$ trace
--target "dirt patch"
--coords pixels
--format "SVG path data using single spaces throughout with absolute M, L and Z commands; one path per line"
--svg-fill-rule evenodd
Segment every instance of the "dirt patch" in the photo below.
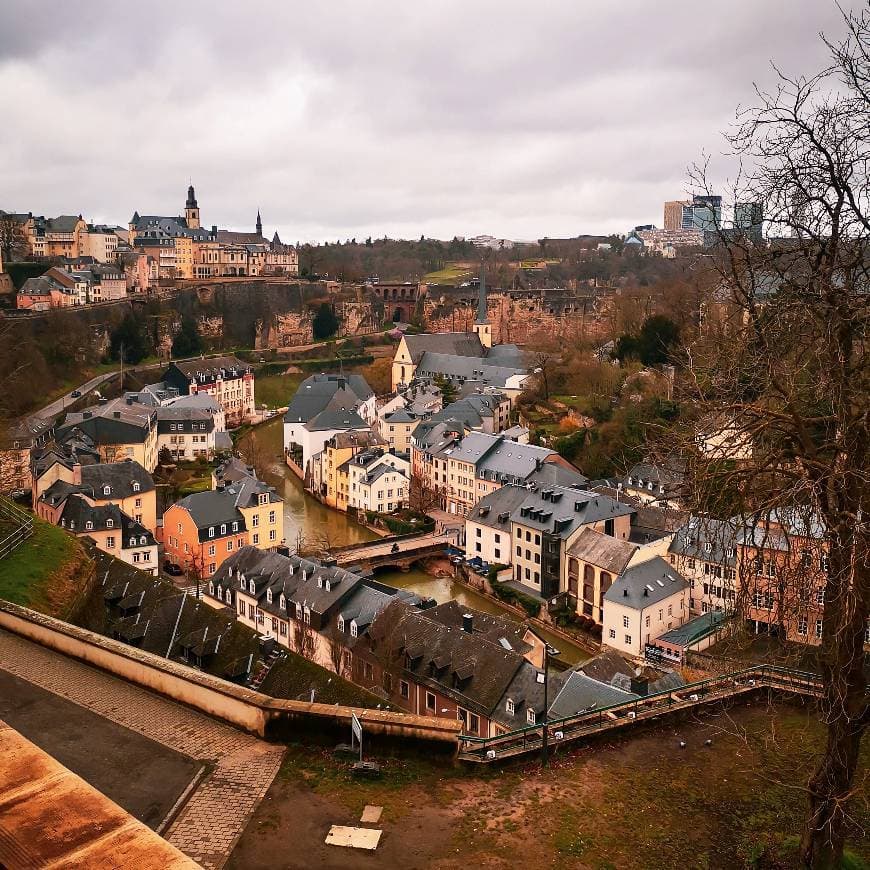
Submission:
M 577 747 L 554 757 L 544 771 L 537 760 L 502 768 L 458 766 L 421 759 L 383 758 L 383 780 L 359 783 L 351 778 L 346 762 L 336 762 L 329 753 L 291 746 L 280 775 L 242 837 L 229 866 L 237 868 L 366 867 L 507 870 L 521 865 L 524 870 L 565 867 L 587 870 L 667 870 L 673 868 L 789 867 L 766 857 L 800 831 L 805 805 L 804 786 L 823 736 L 810 708 L 785 706 L 771 709 L 743 702 L 635 734 L 632 738 Z M 384 806 L 382 844 L 374 855 L 351 853 L 322 844 L 331 824 L 356 824 L 366 803 Z M 852 805 L 856 826 L 851 845 L 854 852 L 867 852 L 859 831 L 870 823 L 870 814 L 863 800 Z

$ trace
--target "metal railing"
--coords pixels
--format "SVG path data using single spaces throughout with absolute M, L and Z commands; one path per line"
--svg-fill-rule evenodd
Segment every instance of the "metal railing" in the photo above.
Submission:
M 34 530 L 33 516 L 21 510 L 10 500 L 4 496 L 0 496 L 0 518 L 5 520 L 13 525 L 13 530 L 0 538 L 0 559 L 6 557 L 32 535 Z
M 495 737 L 461 736 L 459 742 L 460 758 L 491 763 L 501 758 L 513 757 L 541 749 L 543 741 L 544 726 L 548 729 L 548 740 L 553 746 L 588 735 L 620 728 L 674 711 L 697 706 L 745 692 L 763 688 L 818 696 L 823 688 L 819 675 L 772 665 L 759 665 L 677 687 L 628 701 L 588 710 L 566 717 L 549 720 L 546 725 L 532 725 Z

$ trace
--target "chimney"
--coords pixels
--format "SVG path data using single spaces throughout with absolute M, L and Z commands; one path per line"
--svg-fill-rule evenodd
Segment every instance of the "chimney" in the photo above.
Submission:
M 642 675 L 637 675 L 630 678 L 630 691 L 635 694 L 643 696 L 648 695 L 648 678 Z
M 84 411 L 83 414 L 83 419 L 89 419 L 92 417 L 92 413 L 89 411 Z
M 216 240 L 217 236 L 217 225 L 212 225 L 211 232 L 212 237 Z
M 120 419 L 121 417 L 121 411 L 114 411 L 112 416 L 116 419 Z
M 469 633 L 473 633 L 473 615 L 469 613 L 465 613 L 462 617 L 462 625 L 463 631 Z

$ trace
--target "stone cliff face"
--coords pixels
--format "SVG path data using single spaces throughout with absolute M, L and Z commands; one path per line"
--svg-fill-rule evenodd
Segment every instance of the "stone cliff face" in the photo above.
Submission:
M 588 339 L 606 335 L 606 324 L 599 300 L 563 291 L 536 291 L 522 294 L 491 291 L 488 298 L 488 317 L 493 326 L 495 343 L 525 343 L 536 335 L 545 334 L 556 336 L 574 335 Z M 436 296 L 423 302 L 423 316 L 426 330 L 434 332 L 470 331 L 475 320 L 477 301 L 472 298 Z

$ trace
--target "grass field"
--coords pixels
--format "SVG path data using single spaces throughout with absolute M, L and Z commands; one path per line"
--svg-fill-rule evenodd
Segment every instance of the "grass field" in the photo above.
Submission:
M 11 554 L 0 561 L 0 598 L 58 616 L 66 615 L 68 606 L 77 593 L 79 576 L 88 558 L 78 541 L 63 530 L 35 518 L 34 534 Z
M 292 374 L 271 374 L 263 376 L 257 376 L 255 382 L 255 395 L 257 406 L 264 404 L 269 408 L 286 407 L 293 396 L 301 381 L 307 376 L 303 373 L 296 373 Z
M 459 264 L 449 264 L 442 269 L 428 274 L 424 276 L 423 281 L 427 283 L 444 284 L 448 285 L 457 284 L 464 280 L 466 280 L 474 274 L 474 270 L 465 265 Z

